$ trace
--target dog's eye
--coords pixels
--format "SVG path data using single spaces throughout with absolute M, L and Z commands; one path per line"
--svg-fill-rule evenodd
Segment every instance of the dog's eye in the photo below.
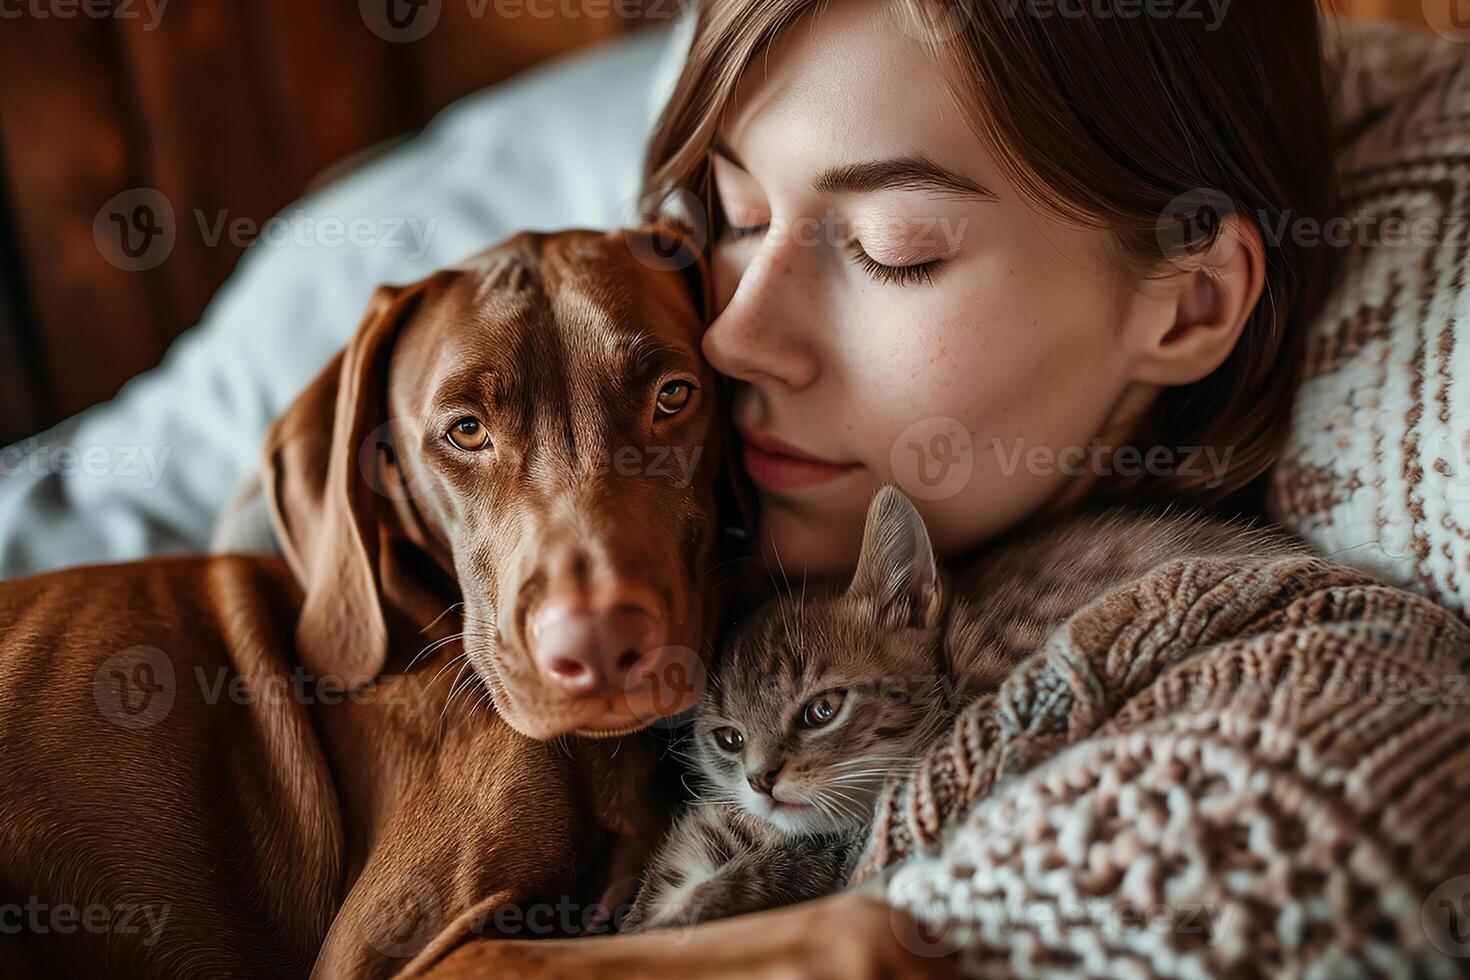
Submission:
M 455 421 L 446 435 L 449 441 L 458 448 L 465 451 L 475 451 L 485 448 L 489 442 L 489 435 L 487 430 L 477 419 L 470 417 L 465 417 Z
M 721 727 L 712 731 L 712 736 L 717 746 L 724 751 L 732 753 L 742 751 L 744 743 L 743 735 L 736 729 L 732 727 Z
M 657 413 L 662 416 L 671 416 L 683 410 L 687 405 L 692 395 L 693 387 L 688 381 L 677 380 L 666 383 L 660 390 L 657 397 Z
M 822 727 L 828 724 L 836 717 L 846 697 L 846 692 L 842 690 L 833 690 L 817 696 L 804 706 L 799 720 L 802 727 L 813 729 Z

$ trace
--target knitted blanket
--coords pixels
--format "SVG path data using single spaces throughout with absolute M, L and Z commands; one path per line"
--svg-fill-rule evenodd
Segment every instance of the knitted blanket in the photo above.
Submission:
M 933 747 L 912 778 L 889 781 L 855 882 L 864 882 L 936 930 L 905 940 L 935 954 L 957 951 L 967 975 L 1164 976 L 1452 976 L 1469 965 L 1470 895 L 1470 626 L 1425 598 L 1382 585 L 1362 572 L 1307 555 L 1261 560 L 1189 560 L 1172 563 L 1082 609 L 995 693 L 969 704 L 949 737 Z

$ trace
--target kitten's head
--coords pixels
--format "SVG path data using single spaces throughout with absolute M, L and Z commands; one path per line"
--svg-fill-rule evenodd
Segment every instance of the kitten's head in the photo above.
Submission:
M 728 636 L 694 720 L 694 752 L 705 779 L 707 800 L 731 803 L 789 836 L 859 829 L 868 822 L 886 775 L 913 763 L 947 719 L 942 648 L 943 586 L 923 520 L 897 489 L 884 486 L 869 507 L 859 563 L 846 591 L 772 599 L 743 620 Z

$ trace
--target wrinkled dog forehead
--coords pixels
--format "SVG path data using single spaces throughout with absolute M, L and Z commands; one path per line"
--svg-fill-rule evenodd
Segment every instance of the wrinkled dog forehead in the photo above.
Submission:
M 611 234 L 550 239 L 537 251 L 534 236 L 524 235 L 449 269 L 442 287 L 427 294 L 421 312 L 427 320 L 450 321 L 448 330 L 410 330 L 394 357 L 403 369 L 394 375 L 406 401 L 420 400 L 445 389 L 497 409 L 521 411 L 530 404 L 553 405 L 564 414 L 604 413 L 624 397 L 641 399 L 660 374 L 679 369 L 712 381 L 698 353 L 700 324 L 677 276 L 640 267 L 621 238 Z M 590 401 L 586 406 L 564 404 L 569 397 Z
M 467 288 L 458 298 L 483 325 L 514 324 L 520 334 L 556 333 L 561 359 L 571 370 L 577 368 L 619 378 L 630 369 L 663 353 L 696 357 L 702 327 L 682 279 L 672 273 L 656 271 L 638 262 L 624 238 L 617 234 L 572 233 L 548 238 L 525 232 L 508 243 L 463 264 Z

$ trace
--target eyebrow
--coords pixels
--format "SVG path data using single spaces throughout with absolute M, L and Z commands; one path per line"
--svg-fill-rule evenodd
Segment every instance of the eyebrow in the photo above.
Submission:
M 995 193 L 977 182 L 940 165 L 921 153 L 915 152 L 881 160 L 832 166 L 821 171 L 812 181 L 812 190 L 825 195 L 870 193 L 881 190 L 910 190 L 995 201 L 999 199 Z M 743 170 L 749 170 L 730 147 L 718 137 L 712 144 L 712 150 Z
M 691 356 L 686 350 L 655 335 L 640 330 L 635 335 L 616 338 L 614 344 L 620 355 L 624 370 L 631 376 L 640 380 L 673 365 L 689 360 Z

